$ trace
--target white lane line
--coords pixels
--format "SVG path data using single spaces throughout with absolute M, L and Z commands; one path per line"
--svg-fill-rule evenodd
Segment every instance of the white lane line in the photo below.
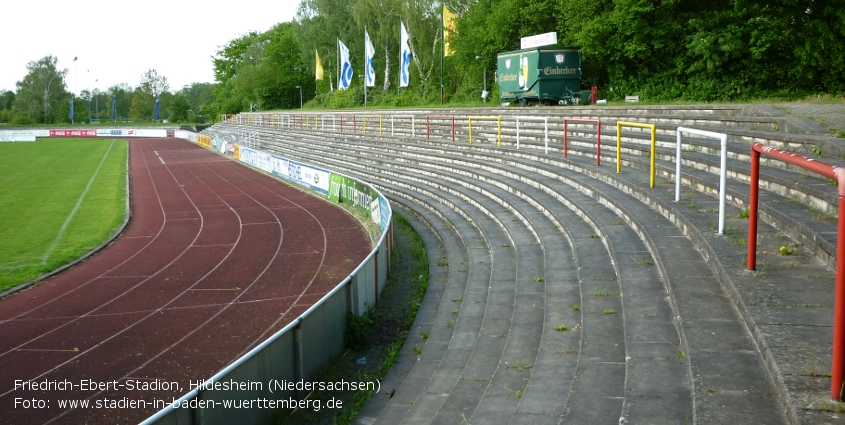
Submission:
M 41 259 L 41 264 L 45 264 L 63 236 L 67 228 L 81 205 L 86 195 L 93 183 L 112 148 L 116 140 L 113 139 L 111 144 L 102 158 L 97 168 L 79 198 L 75 206 L 59 230 L 58 234 Z
M 158 157 L 158 158 L 161 162 L 161 163 L 166 165 L 162 157 Z

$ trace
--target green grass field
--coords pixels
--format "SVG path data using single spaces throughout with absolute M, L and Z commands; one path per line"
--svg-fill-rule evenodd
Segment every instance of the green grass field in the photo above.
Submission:
M 108 139 L 41 139 L 33 143 L 0 143 L 0 291 L 28 281 L 78 258 L 107 239 L 121 224 L 125 218 L 127 141 Z

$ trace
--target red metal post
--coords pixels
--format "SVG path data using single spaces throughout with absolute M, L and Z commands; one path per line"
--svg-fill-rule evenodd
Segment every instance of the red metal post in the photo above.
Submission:
M 564 138 L 563 142 L 564 152 L 564 158 L 568 158 L 568 136 L 567 134 L 568 122 L 565 118 L 564 121 Z
M 426 116 L 426 125 L 427 135 L 427 139 L 430 139 L 430 117 L 428 116 Z
M 355 115 L 353 115 L 353 133 L 357 133 L 357 116 Z
M 452 138 L 453 144 L 455 141 L 455 134 L 456 136 L 455 127 L 455 118 L 456 117 L 452 116 Z
M 751 178 L 748 245 L 748 270 L 754 270 L 756 263 L 756 251 L 759 178 L 759 165 L 760 155 L 764 154 L 819 174 L 828 178 L 834 179 L 838 182 L 839 212 L 837 235 L 835 298 L 833 328 L 834 336 L 832 357 L 830 398 L 837 402 L 843 400 L 843 384 L 845 384 L 845 340 L 845 168 L 835 167 L 820 161 L 757 143 L 753 143 L 751 153 Z
M 759 171 L 760 153 L 752 147 L 751 152 L 751 166 L 749 204 L 749 222 L 747 246 L 747 270 L 756 270 L 756 252 L 757 230 L 758 201 L 759 183 Z
M 839 210 L 837 240 L 836 275 L 834 322 L 834 341 L 832 357 L 831 386 L 831 398 L 836 401 L 841 401 L 843 397 L 843 385 L 845 381 L 843 374 L 845 370 L 845 239 L 842 238 L 845 234 L 845 169 L 836 167 L 832 170 L 838 182 L 839 198 L 838 206 Z
M 345 116 L 341 115 L 340 122 L 340 131 L 342 134 L 343 130 L 343 121 L 344 117 Z
M 839 213 L 837 239 L 836 278 L 834 324 L 833 328 L 834 336 L 832 359 L 831 384 L 831 400 L 842 401 L 844 383 L 843 371 L 845 364 L 845 241 L 843 237 L 845 233 L 845 189 L 845 170 L 835 169 L 836 174 L 839 181 Z
M 595 123 L 597 126 L 597 148 L 596 165 L 600 167 L 600 157 L 601 135 L 601 120 L 583 119 L 570 119 L 564 118 L 563 122 L 564 126 L 564 158 L 568 157 L 568 132 L 567 130 L 569 121 L 587 123 Z
M 597 120 L 597 150 L 596 165 L 600 167 L 600 158 L 601 136 L 601 120 Z

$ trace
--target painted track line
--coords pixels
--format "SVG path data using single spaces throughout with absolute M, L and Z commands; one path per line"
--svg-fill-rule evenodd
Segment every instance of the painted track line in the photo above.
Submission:
M 319 274 L 323 264 L 327 257 L 327 252 L 325 249 L 328 243 L 327 231 L 318 217 L 308 211 L 308 219 L 313 221 L 319 224 L 322 235 L 323 243 L 324 248 L 320 257 L 320 265 L 313 270 L 306 286 L 294 296 L 274 296 L 266 297 L 267 293 L 263 292 L 256 293 L 253 297 L 257 296 L 257 299 L 244 299 L 249 290 L 261 277 L 270 267 L 277 263 L 283 262 L 280 256 L 276 255 L 272 255 L 261 273 L 253 279 L 249 287 L 241 284 L 237 285 L 245 290 L 238 291 L 237 296 L 227 302 L 186 306 L 174 305 L 175 302 L 188 293 L 197 293 L 194 291 L 205 289 L 197 287 L 204 277 L 193 282 L 190 288 L 187 288 L 168 302 L 156 309 L 144 312 L 144 318 L 135 321 L 135 325 L 128 325 L 127 329 L 144 322 L 147 318 L 154 317 L 158 314 L 168 311 L 172 311 L 188 309 L 193 309 L 199 312 L 205 311 L 207 307 L 213 307 L 216 311 L 211 317 L 207 317 L 202 323 L 190 330 L 189 335 L 185 335 L 177 341 L 171 341 L 170 345 L 163 349 L 158 351 L 158 354 L 150 353 L 148 355 L 155 355 L 155 358 L 143 357 L 149 360 L 143 364 L 134 368 L 130 373 L 125 375 L 124 378 L 137 375 L 134 372 L 140 371 L 148 365 L 155 363 L 156 359 L 177 347 L 180 347 L 192 335 L 196 335 L 204 333 L 212 321 L 219 317 L 234 306 L 247 304 L 272 302 L 274 300 L 287 300 L 288 305 L 281 317 L 277 317 L 274 321 L 267 326 L 261 329 L 254 331 L 262 334 L 255 338 L 250 337 L 251 341 L 246 344 L 247 348 L 240 348 L 243 352 L 247 351 L 265 335 L 270 332 L 292 311 L 294 307 L 298 305 L 305 296 L 309 294 L 312 289 L 312 285 Z M 219 161 L 216 156 L 210 161 L 179 161 L 177 156 L 176 161 L 168 161 L 165 167 L 169 169 L 171 176 L 176 183 L 180 191 L 186 191 L 174 174 L 172 167 L 189 167 L 192 162 L 202 162 L 200 170 L 190 171 L 194 178 L 202 180 L 198 173 L 206 174 L 211 173 L 216 176 L 221 180 L 229 183 L 229 189 L 222 188 L 223 192 L 230 190 L 232 186 L 235 186 L 238 179 L 246 179 L 249 186 L 254 186 L 271 194 L 276 188 L 277 182 L 269 180 L 265 177 L 250 178 L 245 172 L 246 168 L 241 169 L 239 165 L 233 167 L 223 168 L 226 164 L 235 164 L 229 160 Z M 277 224 L 280 218 L 280 214 L 284 209 L 279 210 L 274 213 L 268 205 L 275 205 L 271 200 L 270 204 L 262 204 L 258 199 L 251 196 L 245 191 L 236 187 L 236 190 L 246 198 L 251 199 L 255 204 L 259 204 L 271 214 Z M 107 339 L 102 340 L 94 346 L 87 348 L 84 353 L 73 358 L 79 361 L 86 361 L 81 358 L 82 355 L 86 359 L 90 358 L 96 348 L 101 347 L 120 334 L 126 332 L 126 328 L 122 331 L 114 334 Z M 42 417 L 41 423 L 45 419 L 47 420 L 64 422 L 77 419 L 80 415 L 91 414 L 91 412 L 77 412 L 73 415 L 71 411 L 66 411 L 57 416 L 48 419 Z M 35 311 L 39 308 L 55 303 L 58 299 L 67 296 L 64 294 L 54 298 L 48 298 L 46 302 L 37 307 L 28 309 L 26 312 L 16 315 L 15 319 L 22 321 L 38 320 L 25 317 L 27 314 Z M 160 189 L 158 187 L 159 182 L 151 178 L 150 182 L 161 211 L 166 216 L 171 214 L 164 209 L 161 199 Z M 100 317 L 107 316 L 118 317 L 127 313 L 109 313 L 98 308 L 86 312 L 85 317 Z M 274 193 L 274 196 L 279 199 L 284 199 L 307 212 L 307 207 L 297 204 L 293 200 L 289 200 L 280 193 Z M 171 217 L 162 221 L 157 236 L 151 239 L 157 238 L 165 228 L 166 223 L 172 223 L 178 220 Z M 101 277 L 113 272 L 121 266 L 129 262 L 129 257 L 116 266 L 111 267 L 108 271 L 104 272 L 99 275 Z M 202 246 L 195 243 L 202 233 L 198 232 L 193 238 L 193 242 L 186 247 L 186 249 Z M 50 370 L 54 371 L 64 370 L 63 365 L 67 365 L 71 360 L 68 360 Z M 55 333 L 61 326 L 46 332 L 39 335 L 45 337 Z M 146 244 L 140 249 L 152 249 L 151 240 Z M 197 204 L 193 204 L 194 209 L 198 214 L 202 214 Z M 113 302 L 113 300 L 124 295 L 130 291 L 124 291 L 108 303 Z M 258 223 L 242 223 L 241 228 Z M 278 247 L 282 247 L 280 231 L 279 238 Z M 91 279 L 82 285 L 87 285 L 96 279 Z M 48 375 L 50 371 L 38 375 L 43 377 Z M 130 290 L 140 287 L 140 283 L 133 286 Z M 136 251 L 130 258 L 134 258 L 139 254 Z M 210 185 L 204 183 L 207 189 L 213 189 Z M 158 273 L 173 262 L 160 268 Z M 152 170 L 148 168 L 146 173 L 151 174 Z M 79 316 L 72 316 L 75 320 L 79 320 Z M 227 246 L 227 244 L 215 244 L 221 246 Z M 227 255 L 231 255 L 232 250 L 230 249 Z M 199 151 L 197 155 L 201 155 L 203 151 Z M 29 348 L 25 344 L 20 347 Z M 148 160 L 144 159 L 145 163 L 149 164 Z M 77 286 L 73 291 L 79 290 Z M 8 322 L 9 320 L 0 323 L 0 324 Z M 350 226 L 343 226 L 348 229 Z M 224 208 L 231 210 L 231 205 L 229 208 Z M 216 267 L 223 262 L 222 260 Z M 189 153 L 183 156 L 191 155 Z M 131 315 L 132 312 L 126 312 Z M 161 158 L 161 154 L 157 157 Z M 138 159 L 142 159 L 140 155 Z M 149 279 L 145 277 L 145 281 Z M 39 344 L 39 348 L 43 345 Z M 148 151 L 141 151 L 145 153 Z
M 72 220 L 75 216 L 103 165 L 111 150 L 116 140 L 112 140 L 112 141 L 102 158 L 100 162 L 77 201 L 74 207 L 59 230 L 58 234 L 41 258 L 41 264 L 45 264 L 63 236 Z

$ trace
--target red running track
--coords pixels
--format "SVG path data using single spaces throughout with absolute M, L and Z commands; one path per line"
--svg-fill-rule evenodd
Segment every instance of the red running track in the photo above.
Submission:
M 177 139 L 133 139 L 129 143 L 132 218 L 123 235 L 97 255 L 44 283 L 0 301 L 0 424 L 136 424 L 164 406 L 153 404 L 155 400 L 172 401 L 188 391 L 190 382 L 208 378 L 294 319 L 346 277 L 369 254 L 371 243 L 361 224 L 343 210 L 192 143 Z M 146 405 L 133 408 L 61 408 L 61 400 L 89 400 L 90 406 L 107 401 L 142 401 Z M 15 380 L 60 383 L 49 389 L 15 389 Z M 22 400 L 43 400 L 46 409 L 22 408 Z M 164 382 L 175 383 L 170 390 L 152 390 L 149 385 Z M 101 389 L 85 390 L 90 381 L 103 385 Z

